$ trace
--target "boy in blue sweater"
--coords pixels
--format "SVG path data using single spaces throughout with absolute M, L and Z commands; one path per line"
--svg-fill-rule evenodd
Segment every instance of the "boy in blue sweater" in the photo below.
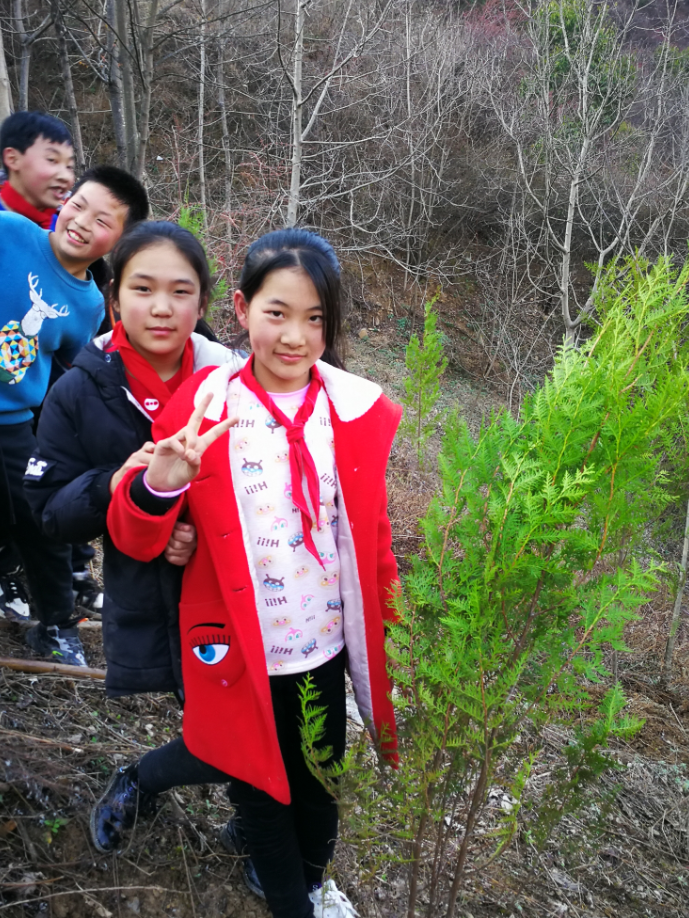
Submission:
M 0 210 L 20 214 L 45 229 L 54 229 L 58 213 L 74 182 L 75 158 L 71 134 L 64 123 L 51 115 L 38 111 L 18 111 L 6 118 L 0 126 L 0 165 L 4 170 L 0 175 Z M 13 544 L 0 544 L 0 616 L 18 621 L 28 621 L 30 617 L 29 602 L 19 576 L 20 558 Z M 102 591 L 87 569 L 96 551 L 89 545 L 74 544 L 72 549 L 73 587 L 78 605 L 92 609 L 102 606 Z M 96 270 L 104 265 L 102 260 L 89 268 L 102 291 L 104 277 L 100 277 Z M 57 368 L 55 364 L 50 378 L 53 382 Z
M 148 216 L 148 200 L 142 185 L 127 173 L 114 167 L 102 166 L 86 171 L 59 214 L 51 234 L 16 213 L 0 213 L 0 276 L 4 282 L 0 299 L 0 448 L 5 474 L 0 476 L 0 541 L 12 540 L 20 553 L 39 623 L 26 634 L 27 643 L 38 653 L 72 665 L 87 665 L 75 625 L 70 547 L 46 538 L 34 521 L 23 493 L 23 477 L 35 446 L 32 410 L 41 404 L 47 391 L 53 354 L 59 354 L 61 362 L 69 362 L 96 333 L 104 313 L 102 296 L 88 271 L 88 266 L 111 250 L 127 226 Z

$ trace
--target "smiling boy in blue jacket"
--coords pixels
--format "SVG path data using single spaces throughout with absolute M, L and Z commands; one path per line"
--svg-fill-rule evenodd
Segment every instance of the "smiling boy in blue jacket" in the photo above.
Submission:
M 96 333 L 104 314 L 103 297 L 88 271 L 89 265 L 109 252 L 127 226 L 148 216 L 148 200 L 143 186 L 125 171 L 109 166 L 100 166 L 85 172 L 59 214 L 53 232 L 48 232 L 16 213 L 0 213 L 0 276 L 4 281 L 0 305 L 0 450 L 4 465 L 4 480 L 0 475 L 0 541 L 12 540 L 19 550 L 39 623 L 26 634 L 27 643 L 39 654 L 73 665 L 87 665 L 76 629 L 70 547 L 46 538 L 33 519 L 23 491 L 23 477 L 34 449 L 33 410 L 41 404 L 48 388 L 52 358 L 57 351 L 68 363 Z
M 75 180 L 75 158 L 71 134 L 64 123 L 51 115 L 37 111 L 19 111 L 7 117 L 0 126 L 0 210 L 20 214 L 45 229 L 53 229 L 58 212 Z M 20 559 L 13 544 L 0 544 L 0 616 L 14 621 L 28 621 L 30 614 L 28 600 L 19 576 Z

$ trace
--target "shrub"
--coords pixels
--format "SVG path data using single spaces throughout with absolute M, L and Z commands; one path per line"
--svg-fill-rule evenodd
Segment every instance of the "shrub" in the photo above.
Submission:
M 631 265 L 610 269 L 599 285 L 598 324 L 582 349 L 562 348 L 544 385 L 524 401 L 519 419 L 497 411 L 475 437 L 459 417 L 445 418 L 446 434 L 440 460 L 441 488 L 422 523 L 425 545 L 405 580 L 398 622 L 390 628 L 390 652 L 399 725 L 400 769 L 380 772 L 361 742 L 350 753 L 334 791 L 344 805 L 345 831 L 367 844 L 366 857 L 409 859 L 408 916 L 416 915 L 419 874 L 424 873 L 429 915 L 453 915 L 476 828 L 494 781 L 509 792 L 501 825 L 493 836 L 482 836 L 482 855 L 488 862 L 510 842 L 519 824 L 522 793 L 541 747 L 544 728 L 553 721 L 569 727 L 572 737 L 558 789 L 544 801 L 542 817 L 550 828 L 611 761 L 604 751 L 612 736 L 630 736 L 641 724 L 624 713 L 625 699 L 618 685 L 613 685 L 595 710 L 593 688 L 610 677 L 605 661 L 607 649 L 625 650 L 623 630 L 655 587 L 660 566 L 647 552 L 648 521 L 673 497 L 664 465 L 678 447 L 677 430 L 687 408 L 689 352 L 683 332 L 689 313 L 685 284 L 689 281 L 689 265 L 677 273 L 666 260 L 648 270 Z M 311 748 L 317 720 L 306 718 L 305 745 Z M 383 845 L 372 841 L 378 826 L 385 826 Z M 441 889 L 441 877 L 450 870 L 449 889 Z

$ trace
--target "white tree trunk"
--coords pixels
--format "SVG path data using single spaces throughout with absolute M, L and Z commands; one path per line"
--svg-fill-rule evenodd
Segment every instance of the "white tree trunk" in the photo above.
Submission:
M 225 85 L 224 48 L 222 37 L 218 42 L 218 104 L 220 112 L 222 135 L 222 144 L 225 163 L 225 202 L 224 206 L 227 228 L 227 243 L 232 246 L 232 195 L 233 163 L 228 124 Z
M 667 687 L 671 680 L 672 664 L 677 633 L 679 628 L 682 600 L 687 577 L 687 563 L 689 552 L 689 503 L 687 509 L 682 556 L 679 571 L 679 579 L 670 628 L 666 645 L 662 678 L 663 683 Z
M 21 0 L 15 0 L 14 10 L 15 26 L 19 39 L 21 51 L 20 62 L 19 97 L 19 111 L 28 110 L 28 89 L 30 66 L 31 50 L 32 44 L 29 34 L 26 30 L 24 22 L 23 4 Z
M 203 216 L 204 228 L 208 230 L 208 222 L 206 192 L 206 181 L 204 147 L 204 119 L 205 97 L 206 61 L 206 36 L 207 0 L 201 0 L 200 53 L 200 66 L 198 104 L 198 148 L 199 182 L 200 203 Z
M 127 168 L 126 134 L 122 93 L 122 84 L 120 72 L 121 47 L 117 35 L 117 27 L 116 0 L 107 0 L 107 16 L 108 24 L 107 43 L 109 67 L 108 72 L 108 90 L 113 120 L 113 125 L 118 156 L 118 162 L 121 168 Z
M 302 86 L 302 73 L 304 40 L 305 8 L 308 0 L 296 0 L 294 57 L 293 64 L 291 118 L 291 143 L 292 151 L 290 188 L 286 221 L 288 227 L 294 226 L 297 221 L 300 198 L 302 153 L 302 115 L 303 109 Z
M 69 58 L 67 32 L 60 5 L 60 0 L 51 0 L 51 6 L 54 26 L 58 42 L 58 48 L 65 93 L 65 100 L 70 116 L 70 122 L 74 146 L 75 155 L 79 171 L 83 171 L 85 167 L 85 155 L 81 132 L 79 116 Z
M 153 45 L 154 29 L 158 11 L 158 0 L 150 0 L 148 8 L 145 26 L 140 29 L 140 40 L 141 56 L 143 64 L 142 81 L 143 85 L 139 124 L 139 138 L 135 172 L 138 178 L 142 178 L 145 168 L 145 161 L 150 133 L 150 115 L 153 77 Z
M 3 34 L 2 28 L 0 26 L 0 123 L 13 112 L 13 108 L 11 90 L 4 51 Z
M 138 140 L 135 93 L 132 63 L 132 44 L 130 36 L 130 20 L 127 7 L 127 0 L 114 0 L 116 42 L 118 49 L 121 77 L 121 88 L 122 110 L 124 126 L 124 136 L 126 152 L 126 168 L 131 171 L 135 169 L 138 150 Z

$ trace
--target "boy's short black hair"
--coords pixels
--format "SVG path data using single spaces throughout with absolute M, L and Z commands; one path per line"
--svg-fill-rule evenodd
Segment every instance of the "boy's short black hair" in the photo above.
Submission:
M 55 143 L 73 145 L 71 134 L 66 125 L 57 118 L 39 111 L 18 111 L 6 118 L 0 127 L 0 161 L 5 149 L 13 148 L 23 153 L 34 144 L 37 139 L 42 136 Z
M 88 182 L 94 182 L 103 186 L 122 204 L 128 208 L 128 215 L 125 223 L 126 227 L 147 219 L 149 212 L 149 203 L 147 193 L 141 182 L 128 172 L 117 167 L 106 165 L 98 165 L 85 171 L 76 183 L 72 190 L 72 194 L 76 193 L 81 186 Z

